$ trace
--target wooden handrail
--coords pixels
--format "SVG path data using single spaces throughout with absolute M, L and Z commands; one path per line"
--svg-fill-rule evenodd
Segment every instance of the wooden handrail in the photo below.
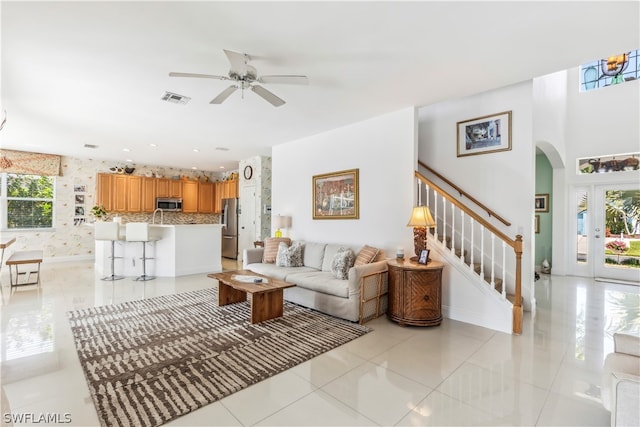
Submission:
M 423 182 L 439 192 L 444 198 L 481 224 L 505 243 L 513 248 L 515 255 L 515 296 L 513 304 L 513 320 L 512 329 L 515 334 L 522 334 L 522 326 L 523 314 L 521 285 L 522 283 L 522 273 L 521 261 L 523 250 L 523 241 L 521 235 L 516 235 L 515 239 L 512 239 L 469 208 L 460 202 L 435 183 L 427 178 L 419 172 L 415 170 L 415 176 Z
M 515 249 L 516 240 L 511 238 L 499 230 L 493 225 L 473 211 L 465 205 L 446 192 L 446 191 L 432 181 L 427 178 L 419 172 L 415 171 L 415 176 L 422 181 L 429 184 L 430 187 L 434 188 L 453 204 L 480 223 L 488 229 L 494 234 L 510 246 Z
M 511 226 L 511 223 L 487 207 L 472 196 L 453 183 L 442 175 L 433 169 L 422 162 L 418 161 L 419 166 L 423 167 L 453 188 L 462 196 L 466 197 L 475 204 L 487 212 L 490 217 L 492 216 L 507 226 Z

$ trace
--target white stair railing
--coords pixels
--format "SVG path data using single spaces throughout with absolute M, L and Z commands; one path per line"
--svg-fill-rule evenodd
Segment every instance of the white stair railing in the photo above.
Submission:
M 464 267 L 475 271 L 475 261 L 479 258 L 479 269 L 476 273 L 480 279 L 489 285 L 492 290 L 497 290 L 496 280 L 500 278 L 501 284 L 499 291 L 502 298 L 507 298 L 507 282 L 511 281 L 515 290 L 515 294 L 513 298 L 513 333 L 522 333 L 521 269 L 522 236 L 517 235 L 515 239 L 511 239 L 472 210 L 450 195 L 444 190 L 417 171 L 416 174 L 420 201 L 422 193 L 421 184 L 425 185 L 425 194 L 426 205 L 433 208 L 434 219 L 436 223 L 432 236 L 436 240 L 440 240 L 445 247 L 450 244 L 449 249 L 452 255 L 457 258 Z M 514 258 L 507 258 L 508 246 L 514 249 Z M 485 279 L 486 262 L 490 263 L 490 276 Z M 490 252 L 485 254 L 485 243 L 488 239 L 490 246 Z M 496 239 L 499 240 L 501 251 L 496 255 Z M 476 241 L 475 225 L 479 227 L 479 236 Z M 455 222 L 459 211 L 459 225 Z M 458 246 L 460 250 L 459 256 L 455 253 Z M 460 237 L 457 244 L 455 236 Z M 441 205 L 443 212 L 438 212 Z M 468 230 L 466 225 L 469 221 Z

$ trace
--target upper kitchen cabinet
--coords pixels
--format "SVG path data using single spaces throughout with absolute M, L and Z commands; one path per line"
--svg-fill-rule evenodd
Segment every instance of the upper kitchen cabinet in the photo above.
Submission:
M 198 181 L 182 181 L 182 212 L 187 213 L 194 213 L 198 212 Z
M 214 212 L 215 185 L 211 182 L 200 182 L 198 186 L 198 211 L 201 213 L 210 213 Z

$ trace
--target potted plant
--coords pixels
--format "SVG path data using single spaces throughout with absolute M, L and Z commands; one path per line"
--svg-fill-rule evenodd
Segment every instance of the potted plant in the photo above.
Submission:
M 620 254 L 624 253 L 627 249 L 627 245 L 625 241 L 621 239 L 617 239 L 615 240 L 610 241 L 604 246 L 608 249 L 615 254 L 617 254 L 618 261 L 618 265 L 620 262 Z
M 95 217 L 97 221 L 101 221 L 107 218 L 108 213 L 103 204 L 100 205 L 97 205 L 93 206 L 91 210 L 91 214 Z

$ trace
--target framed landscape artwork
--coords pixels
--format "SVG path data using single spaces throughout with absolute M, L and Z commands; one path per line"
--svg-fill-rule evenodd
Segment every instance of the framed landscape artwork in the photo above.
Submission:
M 511 111 L 504 112 L 463 121 L 457 123 L 457 157 L 511 150 Z
M 351 169 L 342 171 L 313 176 L 313 219 L 359 219 L 359 193 L 358 189 L 359 183 L 359 169 Z

